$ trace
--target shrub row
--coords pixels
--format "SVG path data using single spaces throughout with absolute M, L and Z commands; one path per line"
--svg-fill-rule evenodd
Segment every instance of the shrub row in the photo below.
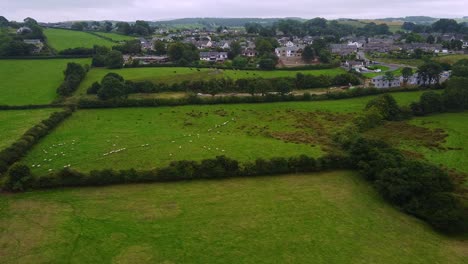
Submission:
M 31 147 L 38 142 L 41 138 L 45 136 L 53 129 L 64 120 L 72 114 L 72 109 L 68 109 L 63 111 L 59 112 L 52 113 L 49 118 L 42 121 L 38 124 L 34 126 L 24 133 L 20 139 L 19 139 L 10 146 L 0 152 L 0 174 L 4 173 L 10 165 L 17 161 L 24 156 Z
M 141 171 L 133 169 L 116 171 L 111 169 L 95 170 L 88 173 L 83 173 L 66 168 L 59 171 L 38 177 L 32 175 L 28 166 L 17 163 L 12 166 L 9 171 L 9 177 L 5 184 L 6 189 L 16 191 L 38 188 L 50 188 L 72 186 L 97 186 L 128 183 L 153 182 L 162 182 L 201 179 L 214 179 L 234 177 L 242 177 L 283 174 L 290 173 L 313 172 L 334 169 L 347 169 L 351 167 L 348 157 L 334 155 L 330 155 L 316 159 L 303 155 L 298 157 L 286 158 L 258 159 L 253 162 L 249 162 L 242 164 L 236 160 L 231 159 L 224 156 L 218 156 L 213 159 L 207 159 L 200 161 L 174 161 L 166 167 L 147 171 Z
M 273 94 L 267 94 L 264 96 L 230 96 L 208 97 L 201 97 L 193 95 L 183 98 L 151 99 L 137 99 L 119 98 L 107 100 L 85 99 L 80 99 L 78 102 L 78 108 L 105 108 L 128 107 L 148 107 L 169 106 L 213 104 L 228 104 L 251 103 L 264 103 L 277 102 L 300 101 L 311 101 L 332 100 L 347 99 L 357 97 L 396 92 L 416 91 L 417 89 L 402 88 L 392 89 L 360 88 L 356 88 L 340 92 L 332 92 L 319 95 L 307 93 L 296 96 L 291 94 L 287 95 Z
M 415 216 L 426 221 L 436 229 L 447 232 L 454 232 L 466 227 L 466 217 L 464 214 L 464 208 L 454 194 L 454 186 L 450 178 L 447 173 L 438 167 L 424 162 L 408 159 L 399 151 L 390 147 L 385 142 L 366 139 L 359 137 L 351 143 L 345 145 L 345 149 L 349 152 L 351 163 L 358 169 L 365 179 L 373 183 L 377 190 L 385 199 L 405 212 Z
M 67 67 L 64 73 L 65 77 L 63 82 L 57 89 L 57 93 L 61 96 L 69 96 L 73 94 L 76 90 L 81 82 L 85 77 L 89 66 L 88 67 L 84 67 L 80 64 L 71 62 L 73 63 L 67 63 Z
M 254 77 L 234 80 L 229 78 L 223 79 L 215 79 L 195 81 L 187 81 L 172 84 L 162 83 L 156 84 L 149 81 L 139 82 L 126 81 L 119 75 L 114 73 L 110 73 L 103 77 L 101 84 L 95 82 L 87 91 L 88 94 L 99 94 L 99 90 L 108 77 L 115 77 L 121 84 L 122 88 L 116 95 L 122 94 L 143 93 L 175 92 L 180 91 L 195 93 L 202 93 L 214 95 L 221 93 L 237 93 L 260 94 L 264 95 L 266 93 L 277 92 L 281 94 L 287 94 L 296 89 L 322 88 L 332 86 L 346 86 L 350 84 L 356 85 L 360 83 L 359 79 L 355 76 L 351 74 L 342 74 L 332 77 L 325 75 L 315 76 L 298 73 L 295 78 L 289 77 L 284 77 L 269 79 Z M 112 90 L 110 87 L 105 89 Z
M 0 105 L 0 110 L 20 110 L 35 109 L 54 108 L 61 108 L 65 106 L 61 104 L 46 104 L 44 105 Z
M 446 87 L 443 93 L 427 92 L 422 94 L 419 101 L 411 103 L 411 108 L 414 114 L 418 116 L 421 116 L 435 113 L 439 113 L 449 111 L 462 111 L 468 109 L 468 77 L 452 77 L 448 82 Z

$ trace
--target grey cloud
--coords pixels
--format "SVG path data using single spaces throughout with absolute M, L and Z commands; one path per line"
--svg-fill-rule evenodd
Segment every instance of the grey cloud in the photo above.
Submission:
M 322 1 L 312 0 L 255 0 L 174 0 L 170 1 L 166 0 L 76 0 L 72 1 L 66 0 L 24 0 L 20 1 L 14 0 L 0 0 L 0 14 L 12 20 L 21 20 L 26 17 L 30 16 L 45 22 L 86 19 L 87 20 L 103 20 L 107 19 L 132 21 L 137 19 L 154 20 L 187 17 L 294 17 L 312 18 L 316 17 L 337 18 L 341 17 L 352 18 L 372 18 L 395 17 L 414 15 L 419 15 L 441 17 L 459 17 L 468 15 L 468 2 L 464 0 L 415 0 L 411 1 L 405 0 L 382 1 L 368 0 L 326 0 Z

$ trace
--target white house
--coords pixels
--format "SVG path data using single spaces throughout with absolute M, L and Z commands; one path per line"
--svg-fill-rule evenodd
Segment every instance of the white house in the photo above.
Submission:
M 401 78 L 397 77 L 394 77 L 393 80 L 388 80 L 384 77 L 386 76 L 379 76 L 372 78 L 372 79 L 371 83 L 377 88 L 383 88 L 400 87 L 401 85 Z
M 275 49 L 275 52 L 278 57 L 301 57 L 302 55 L 303 50 L 305 46 L 303 45 L 294 45 L 296 46 L 288 47 L 280 47 Z
M 216 62 L 220 62 L 225 61 L 228 57 L 228 53 L 226 52 L 200 52 L 200 60 L 205 61 Z

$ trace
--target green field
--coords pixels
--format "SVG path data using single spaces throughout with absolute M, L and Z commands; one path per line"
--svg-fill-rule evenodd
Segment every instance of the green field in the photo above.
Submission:
M 392 145 L 397 146 L 407 152 L 409 155 L 424 159 L 434 164 L 456 170 L 460 172 L 468 174 L 468 140 L 468 112 L 462 112 L 460 113 L 447 113 L 415 118 L 406 122 L 391 122 L 381 127 L 379 127 L 368 132 L 368 136 L 376 138 L 383 138 L 390 142 Z M 464 185 L 468 186 L 468 178 Z
M 136 38 L 134 37 L 128 36 L 120 34 L 114 33 L 96 32 L 94 32 L 95 34 L 112 39 L 114 41 L 122 41 L 133 40 Z
M 71 48 L 91 48 L 96 45 L 111 47 L 117 44 L 116 43 L 85 32 L 72 30 L 58 29 L 47 28 L 43 30 L 45 35 L 46 35 L 48 44 L 55 50 L 59 51 Z
M 4 195 L 0 200 L 0 263 L 326 263 L 415 263 L 468 263 L 467 241 L 448 238 L 438 234 L 419 220 L 401 213 L 384 202 L 368 184 L 352 172 L 338 171 L 316 174 L 250 178 L 172 183 L 129 185 L 95 188 L 75 188 L 10 195 Z
M 460 60 L 464 59 L 468 59 L 468 54 L 458 54 L 454 55 L 448 55 L 436 57 L 435 60 L 439 62 L 445 62 L 443 63 L 453 64 Z
M 39 104 L 46 104 L 51 103 L 57 97 L 56 90 L 62 82 L 64 77 L 63 72 L 66 68 L 67 63 L 72 61 L 84 64 L 91 64 L 90 59 L 48 59 L 46 60 L 0 60 L 0 78 L 1 82 L 0 89 L 1 94 L 0 99 L 0 105 L 16 105 Z
M 42 120 L 48 118 L 50 114 L 58 110 L 56 109 L 38 109 L 34 110 L 6 110 L 0 111 L 0 150 L 1 150 L 13 143 L 17 139 L 30 128 L 37 124 Z
M 70 164 L 74 168 L 84 171 L 107 168 L 122 169 L 130 168 L 147 169 L 164 166 L 173 160 L 198 160 L 223 155 L 243 161 L 250 161 L 258 157 L 266 158 L 280 156 L 294 156 L 302 154 L 318 157 L 331 148 L 331 134 L 338 128 L 337 123 L 342 125 L 351 120 L 354 112 L 359 112 L 372 97 L 362 97 L 347 100 L 256 104 L 240 104 L 217 106 L 187 106 L 175 107 L 80 110 L 34 147 L 24 161 L 36 172 L 43 174 L 51 169 L 56 170 Z M 392 93 L 401 105 L 407 105 L 418 98 L 422 92 Z M 126 149 L 116 153 L 105 154 L 122 148 Z
M 405 148 L 410 148 L 418 152 L 423 154 L 426 159 L 436 164 L 440 164 L 444 166 L 458 170 L 462 172 L 468 173 L 468 115 L 467 111 L 462 113 L 453 113 L 441 114 L 413 119 L 410 123 L 415 125 L 432 129 L 442 129 L 449 135 L 442 144 L 443 149 L 429 148 L 424 147 L 424 146 L 410 145 L 405 146 Z
M 289 77 L 294 77 L 299 72 L 312 75 L 327 75 L 334 76 L 345 72 L 343 69 L 339 68 L 320 70 L 288 71 L 277 70 L 273 71 L 259 71 L 237 70 L 225 70 L 201 69 L 182 67 L 158 67 L 154 68 L 131 68 L 112 70 L 101 68 L 93 68 L 88 74 L 86 78 L 82 83 L 78 91 L 80 95 L 86 94 L 86 90 L 96 81 L 100 82 L 105 75 L 110 72 L 114 72 L 119 74 L 128 80 L 137 81 L 141 81 L 148 80 L 157 83 L 176 83 L 184 81 L 200 80 L 204 80 L 212 78 L 232 78 L 232 79 L 261 77 L 266 78 Z

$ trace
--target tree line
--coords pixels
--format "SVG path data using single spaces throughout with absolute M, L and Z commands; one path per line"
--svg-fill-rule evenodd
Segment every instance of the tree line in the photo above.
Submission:
M 280 157 L 268 159 L 259 158 L 253 161 L 243 163 L 225 156 L 218 156 L 214 158 L 197 161 L 183 160 L 171 162 L 168 166 L 150 170 L 139 170 L 131 169 L 118 171 L 113 169 L 95 170 L 85 173 L 76 171 L 69 168 L 65 168 L 43 175 L 33 175 L 28 166 L 20 163 L 16 163 L 11 166 L 8 172 L 8 176 L 3 187 L 4 189 L 12 191 L 22 191 L 31 189 L 79 186 L 98 186 L 118 184 L 148 182 L 162 182 L 201 179 L 217 179 L 235 177 L 245 177 L 275 175 L 289 173 L 299 173 L 323 171 L 333 169 L 346 169 L 350 167 L 347 157 L 336 155 L 328 155 L 317 159 L 303 155 L 296 157 Z
M 377 191 L 389 202 L 407 213 L 415 216 L 427 222 L 436 229 L 447 232 L 455 232 L 468 227 L 466 210 L 455 194 L 455 186 L 447 172 L 437 166 L 419 160 L 415 160 L 406 156 L 400 151 L 390 146 L 382 140 L 371 140 L 364 137 L 361 133 L 385 123 L 411 118 L 412 114 L 408 109 L 399 107 L 394 98 L 389 93 L 378 97 L 368 102 L 365 111 L 355 118 L 351 124 L 335 135 L 335 140 L 349 155 L 351 162 L 364 178 L 373 184 Z
M 67 68 L 64 72 L 65 77 L 64 80 L 61 85 L 57 88 L 56 92 L 61 96 L 69 96 L 73 94 L 79 86 L 81 82 L 85 77 L 89 69 L 89 65 L 82 66 L 81 64 L 72 62 L 67 64 Z
M 428 92 L 422 94 L 419 101 L 411 103 L 411 109 L 415 115 L 426 115 L 436 113 L 455 111 L 462 111 L 468 109 L 468 60 L 464 59 L 459 61 L 452 66 L 452 75 L 449 81 L 446 83 L 444 91 L 442 93 Z
M 323 88 L 333 86 L 348 86 L 349 84 L 356 85 L 360 83 L 359 78 L 352 74 L 348 73 L 342 74 L 332 77 L 325 75 L 316 76 L 297 73 L 295 78 L 287 77 L 269 79 L 259 78 L 246 78 L 234 80 L 228 78 L 193 81 L 184 81 L 180 83 L 169 84 L 165 83 L 154 83 L 150 81 L 138 82 L 134 82 L 126 80 L 121 76 L 115 73 L 109 73 L 101 79 L 101 83 L 95 82 L 87 90 L 87 94 L 96 94 L 100 100 L 106 100 L 116 98 L 121 98 L 133 93 L 154 93 L 182 91 L 192 93 L 204 93 L 214 96 L 221 93 L 247 93 L 253 96 L 257 94 L 264 96 L 269 93 L 277 93 L 281 95 L 289 94 L 292 90 L 297 89 Z
M 73 111 L 72 109 L 67 109 L 60 112 L 56 112 L 52 113 L 49 117 L 31 128 L 22 135 L 20 139 L 19 139 L 8 147 L 0 151 L 0 175 L 7 171 L 8 167 L 12 164 L 18 161 L 25 156 L 28 151 L 42 138 L 48 134 L 59 124 L 71 115 Z

